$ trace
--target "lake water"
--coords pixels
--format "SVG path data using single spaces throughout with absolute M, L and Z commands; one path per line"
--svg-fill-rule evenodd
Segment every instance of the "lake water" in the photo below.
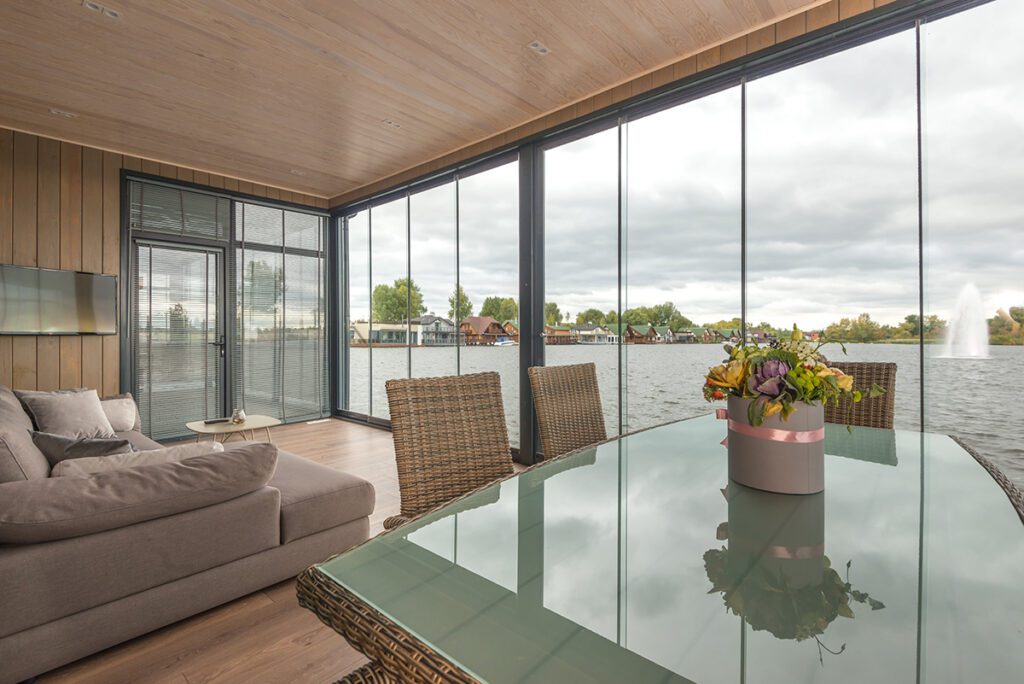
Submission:
M 1014 480 L 1024 487 L 1024 347 L 992 346 L 990 359 L 937 359 L 941 346 L 926 346 L 924 415 L 922 420 L 920 348 L 915 345 L 889 344 L 851 344 L 845 357 L 836 345 L 823 350 L 834 360 L 896 362 L 897 370 L 895 427 L 916 430 L 923 424 L 928 431 L 958 435 L 998 463 Z M 623 431 L 629 431 L 710 412 L 714 407 L 701 396 L 702 377 L 708 368 L 725 357 L 720 345 L 623 345 Z M 373 348 L 373 398 L 367 392 L 369 349 L 351 349 L 351 410 L 388 417 L 384 382 L 391 377 L 407 377 L 410 359 L 412 375 L 418 377 L 455 374 L 457 367 L 456 352 L 463 373 L 491 370 L 500 372 L 512 445 L 518 444 L 518 347 L 420 348 Z M 614 345 L 547 346 L 547 365 L 592 362 L 596 363 L 609 433 L 617 431 L 619 416 L 619 371 L 618 348 Z

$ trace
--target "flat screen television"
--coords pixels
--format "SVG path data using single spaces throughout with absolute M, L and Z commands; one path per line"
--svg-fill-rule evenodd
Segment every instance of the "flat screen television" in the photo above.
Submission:
M 0 334 L 63 335 L 93 334 L 109 335 L 117 333 L 117 280 L 115 276 L 9 265 L 0 265 Z

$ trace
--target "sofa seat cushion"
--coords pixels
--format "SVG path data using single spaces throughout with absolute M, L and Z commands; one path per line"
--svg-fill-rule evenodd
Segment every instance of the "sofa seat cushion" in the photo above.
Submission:
M 162 448 L 163 445 L 155 441 L 138 431 L 119 431 L 115 433 L 117 438 L 124 439 L 130 443 L 136 451 L 141 451 L 152 450 Z
M 280 493 L 272 488 L 263 488 L 226 502 L 105 532 L 41 544 L 0 546 L 0 638 L 33 627 L 277 547 L 280 543 L 279 516 Z M 3 667 L 0 663 L 0 681 L 4 681 Z
M 286 543 L 360 518 L 367 517 L 373 512 L 375 503 L 375 491 L 372 484 L 354 475 L 334 469 L 288 452 L 279 451 L 277 469 L 268 485 L 281 491 L 281 542 Z M 226 454 L 237 448 L 245 448 L 246 443 L 225 443 Z
M 215 452 L 181 461 L 105 471 L 88 477 L 60 477 L 0 484 L 0 543 L 39 543 L 93 534 L 208 506 L 235 498 L 264 487 L 274 473 L 278 450 L 272 445 L 253 445 L 226 453 Z

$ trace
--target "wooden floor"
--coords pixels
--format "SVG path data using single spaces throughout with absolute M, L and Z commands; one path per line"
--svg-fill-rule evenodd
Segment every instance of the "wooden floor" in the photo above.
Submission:
M 331 682 L 365 662 L 344 640 L 296 602 L 294 581 L 289 580 L 69 665 L 36 679 L 39 684 L 75 683 L 102 684 L 174 682 L 178 684 L 223 683 L 280 683 Z M 400 501 L 391 433 L 334 419 L 319 423 L 287 425 L 272 429 L 274 442 L 281 448 L 372 481 L 377 491 L 376 509 L 371 519 L 371 535 L 381 531 L 384 518 L 398 513 Z

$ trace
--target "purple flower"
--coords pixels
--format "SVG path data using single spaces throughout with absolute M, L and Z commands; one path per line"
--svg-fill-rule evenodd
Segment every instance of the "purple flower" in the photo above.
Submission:
M 751 391 L 774 398 L 779 396 L 785 387 L 783 378 L 790 370 L 788 364 L 781 360 L 775 359 L 768 359 L 758 366 L 755 371 L 750 377 L 748 386 Z

